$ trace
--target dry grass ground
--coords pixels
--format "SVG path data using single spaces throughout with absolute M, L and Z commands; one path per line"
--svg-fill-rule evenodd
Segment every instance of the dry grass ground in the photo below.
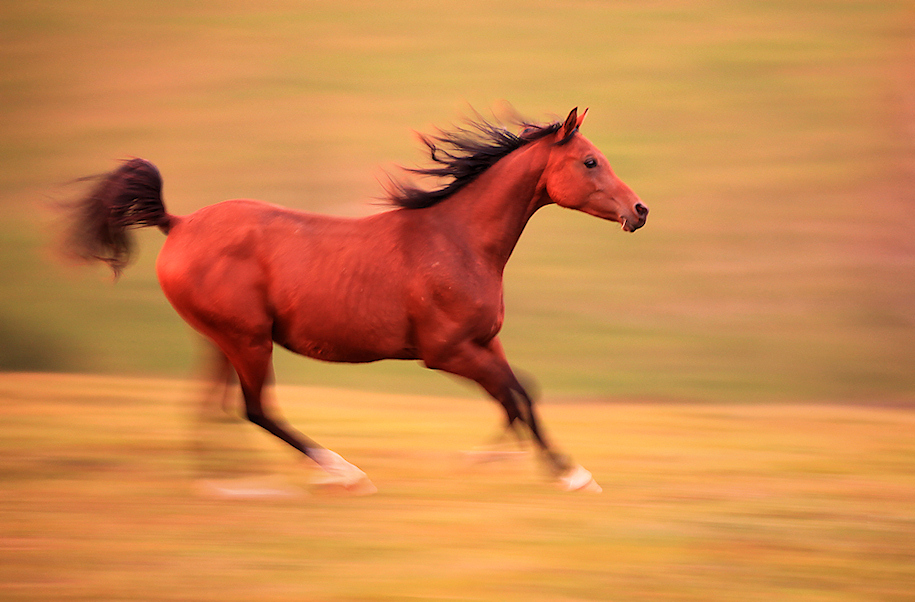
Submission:
M 461 454 L 492 433 L 498 416 L 493 406 L 478 399 L 389 395 L 320 388 L 280 387 L 276 395 L 290 420 L 367 471 L 381 490 L 375 497 L 353 498 L 322 494 L 307 485 L 312 471 L 294 455 L 242 422 L 199 421 L 194 406 L 197 385 L 180 381 L 7 373 L 0 377 L 0 598 L 7 600 L 263 600 L 267 601 L 528 600 L 836 601 L 911 601 L 915 578 L 915 449 L 912 411 L 888 407 L 800 404 L 765 405 L 562 402 L 543 406 L 546 425 L 562 446 L 593 472 L 605 489 L 601 495 L 566 494 L 552 489 L 531 457 L 501 464 L 469 465 Z M 217 498 L 204 485 L 215 482 L 248 489 L 249 497 Z M 250 493 L 253 486 L 279 489 L 284 495 L 263 497 Z

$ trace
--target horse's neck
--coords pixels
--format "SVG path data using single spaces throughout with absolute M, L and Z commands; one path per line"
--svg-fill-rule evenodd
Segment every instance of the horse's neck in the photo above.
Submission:
M 507 262 L 528 221 L 535 211 L 547 203 L 544 194 L 538 187 L 547 162 L 549 150 L 535 143 L 518 150 L 503 158 L 450 198 L 434 207 L 441 211 L 444 219 L 461 226 L 465 231 L 467 244 L 484 261 L 501 271 Z

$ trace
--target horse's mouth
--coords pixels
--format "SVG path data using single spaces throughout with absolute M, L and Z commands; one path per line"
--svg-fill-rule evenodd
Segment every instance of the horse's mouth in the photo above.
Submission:
M 620 221 L 622 229 L 626 232 L 634 232 L 645 224 L 646 220 L 644 219 L 640 219 L 633 222 L 624 216 Z

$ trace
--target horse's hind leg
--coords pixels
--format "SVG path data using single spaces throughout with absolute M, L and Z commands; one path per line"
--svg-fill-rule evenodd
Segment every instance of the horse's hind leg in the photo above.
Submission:
M 230 417 L 237 418 L 242 396 L 238 393 L 236 372 L 230 361 L 220 348 L 203 337 L 201 341 L 202 352 L 200 372 L 206 388 L 202 396 L 200 405 L 201 415 L 212 418 L 221 417 Z
M 272 375 L 272 355 L 273 343 L 270 338 L 241 347 L 223 345 L 222 348 L 238 375 L 244 399 L 246 416 L 248 420 L 287 443 L 317 463 L 329 475 L 320 484 L 339 485 L 351 492 L 365 494 L 377 491 L 363 472 L 334 452 L 327 450 L 268 411 L 264 403 L 264 389 Z
M 264 390 L 269 380 L 272 354 L 272 340 L 250 346 L 226 352 L 226 357 L 237 372 L 244 400 L 245 414 L 248 420 L 289 444 L 311 458 L 311 450 L 319 446 L 305 436 L 297 432 L 277 418 L 269 415 L 264 406 Z
M 304 435 L 296 431 L 281 419 L 271 415 L 264 406 L 264 390 L 271 374 L 272 352 L 273 343 L 269 338 L 243 347 L 235 347 L 224 344 L 220 346 L 238 375 L 245 406 L 245 415 L 248 420 L 282 440 L 310 458 L 314 459 L 315 450 L 320 449 L 319 445 Z
M 196 414 L 193 418 L 191 449 L 196 452 L 195 459 L 201 477 L 208 480 L 259 474 L 265 471 L 261 455 L 250 441 L 251 433 L 244 423 L 240 410 L 242 406 L 242 398 L 234 369 L 224 353 L 215 345 L 202 336 L 199 342 L 200 360 L 196 371 L 201 380 Z

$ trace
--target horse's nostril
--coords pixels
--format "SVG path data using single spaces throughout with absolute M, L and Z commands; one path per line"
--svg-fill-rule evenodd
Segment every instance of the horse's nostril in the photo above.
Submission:
M 636 203 L 635 208 L 636 213 L 641 217 L 645 217 L 649 211 L 648 207 L 643 204 L 644 203 L 638 202 L 640 203 Z

